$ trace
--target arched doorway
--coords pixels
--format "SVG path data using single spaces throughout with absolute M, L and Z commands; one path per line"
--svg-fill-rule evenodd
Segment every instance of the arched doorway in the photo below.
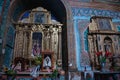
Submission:
M 74 36 L 73 32 L 74 34 L 73 24 L 71 11 L 69 7 L 69 6 L 65 0 L 54 0 L 50 1 L 46 0 L 36 0 L 38 1 L 30 0 L 13 0 L 11 3 L 11 5 L 9 9 L 9 12 L 7 20 L 8 21 L 6 26 L 8 26 L 8 25 L 13 23 L 11 22 L 17 22 L 23 12 L 24 13 L 26 11 L 40 6 L 50 11 L 58 20 L 60 22 L 63 24 L 63 28 L 62 32 L 63 30 L 62 37 L 62 51 L 63 57 L 62 55 L 63 63 L 62 61 L 63 65 L 63 69 L 66 71 L 68 71 L 69 67 L 71 69 L 76 69 L 76 62 L 75 58 L 76 60 L 75 49 L 75 43 Z M 73 66 L 71 67 L 68 66 L 68 63 L 71 58 L 73 59 Z

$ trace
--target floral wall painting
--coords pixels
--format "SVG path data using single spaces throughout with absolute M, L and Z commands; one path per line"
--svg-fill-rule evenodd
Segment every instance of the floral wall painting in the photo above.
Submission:
M 42 33 L 38 32 L 34 32 L 33 34 L 32 41 L 32 54 L 33 56 L 37 56 L 40 55 L 42 48 Z

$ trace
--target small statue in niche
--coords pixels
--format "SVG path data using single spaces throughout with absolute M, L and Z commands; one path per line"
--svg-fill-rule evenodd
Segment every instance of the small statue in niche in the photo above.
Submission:
M 36 56 L 40 54 L 40 46 L 37 40 L 34 44 L 33 49 L 33 55 Z
M 50 68 L 51 66 L 51 60 L 49 56 L 46 56 L 44 59 L 43 63 L 43 67 L 46 68 Z
M 14 69 L 14 70 L 21 71 L 21 62 L 19 60 Z

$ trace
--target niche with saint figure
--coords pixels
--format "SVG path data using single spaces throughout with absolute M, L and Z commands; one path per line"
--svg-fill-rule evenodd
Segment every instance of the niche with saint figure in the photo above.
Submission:
M 40 32 L 34 32 L 32 38 L 32 56 L 39 56 L 41 52 L 42 48 L 42 33 Z
M 47 71 L 48 69 L 51 70 L 52 70 L 53 66 L 53 61 L 54 63 L 53 58 L 53 52 L 45 51 L 46 52 L 42 52 L 42 57 L 43 57 L 42 61 L 43 65 L 42 63 L 42 69 L 43 71 Z
M 112 43 L 112 39 L 108 37 L 105 37 L 104 42 L 104 47 L 105 53 L 107 51 L 112 53 L 113 52 Z

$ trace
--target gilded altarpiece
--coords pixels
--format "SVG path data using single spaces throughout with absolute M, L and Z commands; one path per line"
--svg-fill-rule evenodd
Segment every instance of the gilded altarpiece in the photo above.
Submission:
M 114 56 L 118 56 L 119 58 L 120 54 L 119 49 L 120 49 L 119 44 L 119 36 L 120 34 L 114 26 L 112 22 L 112 19 L 109 17 L 105 17 L 95 16 L 91 18 L 91 23 L 89 25 L 88 39 L 89 45 L 89 50 L 91 61 L 92 66 L 93 68 L 98 66 L 99 64 L 100 66 L 100 60 L 98 59 L 98 55 L 95 54 L 98 52 L 102 52 L 104 56 L 106 53 L 107 52 L 111 53 L 112 56 L 107 58 L 110 64 L 109 68 L 108 69 L 110 69 L 110 67 L 113 67 L 112 63 L 114 62 L 109 59 L 116 57 Z M 118 63 L 120 63 L 119 61 Z
M 61 28 L 62 24 L 52 24 L 50 19 L 51 15 L 50 13 L 45 10 L 43 11 L 38 11 L 38 9 L 35 10 L 31 11 L 29 19 L 30 22 L 26 23 L 15 23 L 16 33 L 15 43 L 14 52 L 14 57 L 13 59 L 17 58 L 15 57 L 20 57 L 31 60 L 33 59 L 37 56 L 41 54 L 46 52 L 51 53 L 52 51 L 52 59 L 53 57 L 52 62 L 53 68 L 56 68 L 56 63 L 58 62 L 60 65 L 57 66 L 63 66 L 61 65 L 62 59 L 62 55 L 61 50 L 62 52 L 61 43 L 62 38 L 61 40 L 62 26 Z M 37 19 L 38 16 L 39 19 Z M 30 65 L 32 65 L 31 63 Z M 36 16 L 37 14 L 37 17 Z

